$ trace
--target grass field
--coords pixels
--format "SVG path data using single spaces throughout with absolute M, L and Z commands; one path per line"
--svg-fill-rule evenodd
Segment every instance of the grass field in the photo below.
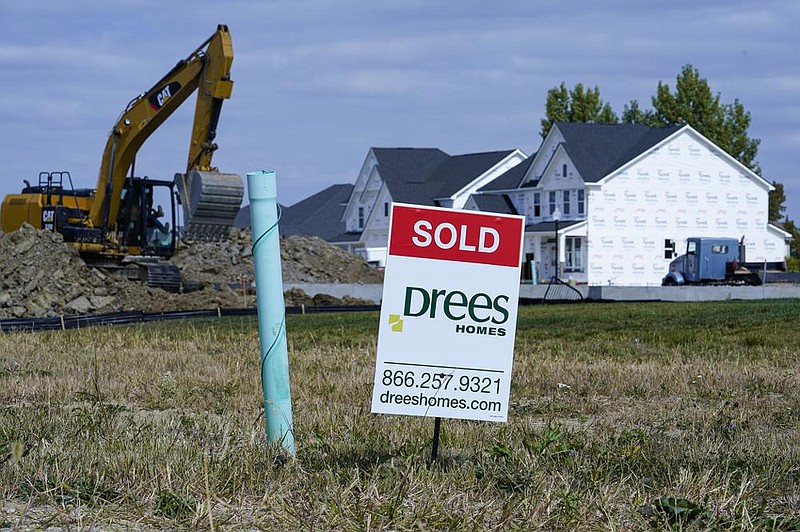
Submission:
M 507 424 L 444 420 L 438 463 L 429 465 L 433 420 L 370 414 L 378 313 L 290 316 L 287 323 L 297 456 L 293 461 L 276 460 L 277 451 L 265 444 L 256 319 L 252 318 L 193 321 L 0 336 L 0 529 L 114 529 L 415 530 L 662 530 L 796 530 L 800 524 L 800 299 L 747 302 L 549 305 L 520 308 L 509 419 Z

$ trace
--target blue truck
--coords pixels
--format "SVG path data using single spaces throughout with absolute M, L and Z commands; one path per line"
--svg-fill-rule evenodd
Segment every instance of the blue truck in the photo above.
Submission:
M 769 282 L 800 282 L 800 275 L 786 271 L 786 261 L 751 263 L 745 262 L 745 252 L 744 239 L 709 237 L 689 237 L 687 241 L 686 253 L 670 261 L 668 274 L 662 280 L 662 286 L 670 286 L 690 284 L 726 284 L 759 285 Z

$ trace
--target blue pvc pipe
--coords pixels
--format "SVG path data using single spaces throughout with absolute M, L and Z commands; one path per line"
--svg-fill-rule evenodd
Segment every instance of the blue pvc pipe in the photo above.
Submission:
M 269 443 L 279 445 L 294 457 L 295 451 L 293 429 L 288 358 L 285 323 L 285 307 L 280 255 L 276 177 L 274 171 L 262 171 L 247 173 L 248 190 L 253 241 L 253 253 L 258 315 L 258 324 L 261 354 L 261 375 L 265 407 L 266 436 Z

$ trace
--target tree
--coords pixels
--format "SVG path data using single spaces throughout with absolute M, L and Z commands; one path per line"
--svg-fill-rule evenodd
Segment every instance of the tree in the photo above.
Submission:
M 655 113 L 651 110 L 642 111 L 637 100 L 631 100 L 630 104 L 625 104 L 621 119 L 622 124 L 623 123 L 635 124 L 638 123 L 650 125 L 655 125 Z
M 768 222 L 772 223 L 779 222 L 784 216 L 786 210 L 785 201 L 786 203 L 786 198 L 783 184 L 773 181 L 772 184 L 775 189 L 769 192 L 768 213 Z
M 750 114 L 737 99 L 731 104 L 722 104 L 720 94 L 713 94 L 708 83 L 690 63 L 684 66 L 676 79 L 674 94 L 668 84 L 660 81 L 657 86 L 656 95 L 651 98 L 653 110 L 642 110 L 638 101 L 633 100 L 624 106 L 621 122 L 626 123 L 642 123 L 655 127 L 688 124 L 755 173 L 760 174 L 760 168 L 755 161 L 760 140 L 749 138 L 748 131 L 751 121 Z M 541 120 L 541 137 L 545 137 L 554 123 L 558 121 L 573 122 L 595 122 L 616 123 L 620 121 L 610 105 L 601 100 L 598 86 L 587 90 L 580 82 L 570 91 L 562 81 L 561 86 L 550 89 L 547 94 L 545 118 Z
M 719 93 L 713 95 L 706 79 L 700 77 L 698 70 L 687 63 L 676 80 L 676 91 L 672 93 L 668 84 L 659 81 L 656 94 L 652 99 L 655 125 L 668 126 L 678 124 L 687 123 L 733 157 L 759 175 L 761 170 L 755 160 L 760 140 L 750 138 L 747 133 L 750 123 L 750 115 L 737 99 L 731 104 L 721 104 Z
M 789 259 L 787 261 L 790 271 L 800 271 L 800 228 L 797 227 L 793 221 L 788 219 L 784 219 L 783 226 L 784 230 L 790 233 L 793 238 L 790 244 L 790 252 Z
M 568 122 L 587 122 L 618 123 L 618 118 L 609 104 L 603 101 L 596 86 L 592 89 L 585 89 L 580 82 L 571 90 L 567 89 L 566 85 L 563 81 L 560 86 L 552 88 L 548 92 L 546 102 L 546 118 L 541 120 L 541 137 L 545 137 L 554 123 L 559 121 Z
M 714 94 L 706 81 L 691 64 L 686 64 L 676 78 L 675 92 L 671 92 L 669 84 L 659 81 L 655 95 L 651 98 L 653 110 L 642 110 L 637 100 L 632 100 L 624 106 L 620 122 L 645 124 L 654 127 L 688 124 L 745 166 L 760 176 L 761 170 L 756 160 L 760 139 L 749 138 L 750 114 L 737 99 L 731 104 L 722 103 L 719 93 Z M 548 90 L 546 104 L 546 118 L 541 120 L 541 137 L 545 137 L 555 122 L 598 122 L 615 123 L 620 121 L 608 103 L 602 101 L 597 86 L 586 91 L 580 82 L 570 92 L 562 81 L 561 86 Z M 793 234 L 792 256 L 800 260 L 800 232 L 791 220 L 784 218 L 786 209 L 786 198 L 783 185 L 773 180 L 774 189 L 769 195 L 769 206 L 768 219 L 770 223 L 782 222 L 787 231 Z

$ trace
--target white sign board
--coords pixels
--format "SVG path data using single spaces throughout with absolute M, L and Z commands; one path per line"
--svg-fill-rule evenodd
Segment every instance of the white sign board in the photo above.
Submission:
M 519 290 L 524 217 L 400 204 L 393 204 L 383 291 L 372 404 L 372 412 L 379 413 L 494 421 L 506 421 L 510 387 Z

